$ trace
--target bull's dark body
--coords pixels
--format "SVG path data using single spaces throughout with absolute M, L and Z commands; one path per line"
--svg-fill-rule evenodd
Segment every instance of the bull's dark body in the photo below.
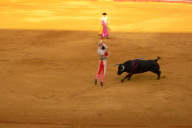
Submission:
M 130 80 L 132 75 L 134 74 L 143 73 L 149 71 L 150 71 L 158 75 L 158 78 L 156 79 L 160 79 L 161 70 L 160 72 L 159 68 L 160 69 L 159 63 L 158 65 L 157 60 L 161 58 L 159 56 L 157 59 L 153 60 L 141 60 L 137 59 L 133 60 L 129 60 L 123 63 L 124 64 L 120 64 L 119 63 L 118 70 L 117 74 L 120 75 L 124 72 L 127 72 L 128 74 L 125 78 L 121 80 L 122 82 L 127 78 L 129 80 Z

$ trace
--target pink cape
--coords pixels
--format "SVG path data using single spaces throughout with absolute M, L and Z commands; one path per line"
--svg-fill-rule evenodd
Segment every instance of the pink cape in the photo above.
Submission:
M 104 36 L 108 37 L 108 32 L 107 25 L 106 25 L 104 20 L 100 21 L 102 22 L 102 30 L 101 34 L 98 35 L 102 35 L 104 38 Z

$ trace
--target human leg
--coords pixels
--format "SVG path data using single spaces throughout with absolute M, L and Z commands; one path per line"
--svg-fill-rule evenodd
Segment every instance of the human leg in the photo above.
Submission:
M 100 60 L 98 70 L 95 77 L 95 85 L 97 85 L 97 80 L 103 70 L 104 66 L 103 65 L 103 60 Z
M 107 66 L 107 59 L 105 60 L 103 60 L 103 69 L 101 81 L 100 83 L 102 87 L 105 79 Z

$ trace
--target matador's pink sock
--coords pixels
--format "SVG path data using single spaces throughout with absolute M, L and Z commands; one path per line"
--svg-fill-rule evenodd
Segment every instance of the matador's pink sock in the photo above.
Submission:
M 102 75 L 102 77 L 101 82 L 104 82 L 105 75 Z
M 95 80 L 96 79 L 98 79 L 99 75 L 100 74 L 96 74 Z

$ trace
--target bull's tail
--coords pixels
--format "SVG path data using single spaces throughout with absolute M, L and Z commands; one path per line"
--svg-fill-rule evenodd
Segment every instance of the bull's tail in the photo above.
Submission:
M 157 59 L 153 60 L 156 62 L 162 57 L 159 57 L 158 55 Z

